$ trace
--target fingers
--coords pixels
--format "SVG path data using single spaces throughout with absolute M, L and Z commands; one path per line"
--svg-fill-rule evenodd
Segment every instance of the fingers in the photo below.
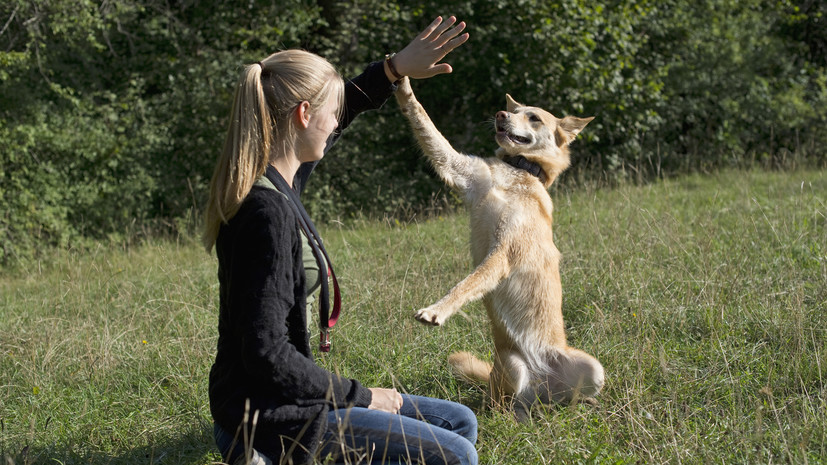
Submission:
M 456 37 L 464 30 L 466 26 L 466 22 L 461 22 L 455 27 L 446 33 L 442 33 L 434 38 L 434 42 L 440 41 L 434 45 L 438 47 L 443 47 L 450 41 Z
M 452 51 L 456 48 L 464 43 L 469 39 L 470 35 L 466 33 L 461 36 L 452 39 L 448 41 L 442 47 L 442 48 L 446 55 Z
M 447 63 L 442 63 L 438 65 L 436 65 L 430 69 L 433 73 L 433 75 L 442 74 L 447 74 L 452 72 L 453 70 L 451 65 Z
M 444 20 L 440 15 L 421 33 L 395 56 L 394 63 L 398 72 L 402 75 L 417 79 L 429 78 L 439 74 L 451 73 L 453 69 L 448 63 L 439 63 L 446 56 L 469 39 L 469 33 L 463 33 L 466 27 L 466 22 L 459 22 L 455 16 L 451 16 Z
M 443 20 L 441 16 L 438 16 L 426 29 L 421 32 L 417 38 L 425 40 L 432 36 L 437 37 L 443 33 L 450 25 L 457 21 L 454 16 L 449 17 L 447 21 L 443 25 Z
M 436 27 L 433 36 L 432 40 L 436 40 L 438 38 L 456 22 L 456 16 L 450 16 L 446 21 Z M 462 27 L 464 28 L 464 22 Z
M 439 59 L 441 59 L 455 49 L 467 41 L 470 37 L 468 33 L 460 35 L 466 26 L 465 21 L 461 22 L 448 31 L 448 28 L 456 22 L 456 18 L 452 16 L 449 21 L 443 24 L 443 27 L 437 29 L 434 34 L 430 44 L 433 50 L 441 53 Z M 442 69 L 435 74 L 448 73 L 452 72 L 449 65 L 447 70 Z
M 393 413 L 398 413 L 401 408 L 403 404 L 403 399 L 400 393 L 395 389 L 393 389 L 393 393 L 395 394 L 394 405 L 394 409 Z
M 395 388 L 388 389 L 386 388 L 369 388 L 373 395 L 372 403 L 367 407 L 370 409 L 379 410 L 396 414 L 402 406 L 403 402 L 403 398 Z
M 391 406 L 392 410 L 391 413 L 398 413 L 402 406 L 403 400 L 401 395 L 395 388 L 388 390 L 391 397 Z
M 447 42 L 456 37 L 465 29 L 466 25 L 464 21 L 453 27 L 457 21 L 457 17 L 452 16 L 443 22 L 440 16 L 420 34 L 419 40 L 432 42 L 435 48 L 443 47 Z
M 443 21 L 441 16 L 438 16 L 433 22 L 416 37 L 416 39 L 424 40 L 432 34 Z
M 441 74 L 446 74 L 450 73 L 454 70 L 451 65 L 446 63 L 442 63 L 437 65 L 431 66 L 425 70 L 421 71 L 417 77 L 418 79 L 429 78 Z

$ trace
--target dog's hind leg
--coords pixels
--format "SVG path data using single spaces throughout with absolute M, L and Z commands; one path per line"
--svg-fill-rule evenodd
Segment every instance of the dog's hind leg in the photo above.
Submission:
M 548 363 L 551 370 L 541 387 L 540 394 L 543 401 L 567 402 L 582 401 L 594 403 L 593 397 L 599 393 L 604 384 L 604 368 L 596 358 L 580 350 L 569 347 L 558 350 L 556 355 L 549 358 Z
M 434 325 L 442 325 L 445 321 L 449 317 L 465 304 L 481 298 L 487 293 L 495 289 L 508 274 L 509 269 L 508 258 L 503 247 L 499 247 L 491 252 L 476 268 L 471 274 L 461 281 L 441 299 L 432 305 L 416 312 L 415 318 L 422 323 Z
M 502 409 L 512 408 L 518 421 L 525 421 L 528 417 L 531 406 L 536 399 L 536 395 L 531 385 L 531 379 L 529 369 L 525 361 L 519 353 L 511 350 L 498 350 L 491 375 L 490 381 L 492 402 L 498 407 Z

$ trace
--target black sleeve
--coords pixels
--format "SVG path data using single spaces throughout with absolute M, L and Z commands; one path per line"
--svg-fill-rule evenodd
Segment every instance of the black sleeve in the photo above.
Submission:
M 235 248 L 238 255 L 233 258 L 231 304 L 241 337 L 241 350 L 245 371 L 253 376 L 249 382 L 272 387 L 273 391 L 285 396 L 298 405 L 316 404 L 328 400 L 339 406 L 351 404 L 366 407 L 371 401 L 371 392 L 356 381 L 340 377 L 318 366 L 312 358 L 308 348 L 303 301 L 298 306 L 296 300 L 304 294 L 304 281 L 300 278 L 301 268 L 295 261 L 301 257 L 301 243 L 295 217 L 285 198 L 276 192 L 258 193 L 257 198 L 265 197 L 269 202 L 252 210 L 243 225 L 239 225 L 237 241 L 256 246 Z M 301 345 L 306 354 L 300 353 L 297 343 Z
M 390 82 L 385 74 L 383 62 L 373 62 L 358 76 L 345 82 L 345 105 L 339 125 L 325 147 L 326 154 L 338 140 L 342 133 L 359 114 L 365 111 L 381 108 L 386 101 L 396 89 L 396 85 Z M 319 162 L 302 163 L 294 179 L 294 186 L 300 195 L 312 171 Z
M 355 118 L 359 113 L 369 110 L 380 108 L 395 90 L 396 86 L 389 81 L 384 71 L 384 62 L 373 62 L 360 75 L 345 82 L 345 107 L 336 133 L 340 134 Z

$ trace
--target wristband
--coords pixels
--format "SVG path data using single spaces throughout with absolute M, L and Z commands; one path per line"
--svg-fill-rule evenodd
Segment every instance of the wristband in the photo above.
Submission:
M 391 73 L 396 79 L 397 82 L 403 78 L 403 76 L 398 73 L 393 63 L 392 59 L 395 55 L 395 53 L 393 53 L 385 55 L 385 60 Z

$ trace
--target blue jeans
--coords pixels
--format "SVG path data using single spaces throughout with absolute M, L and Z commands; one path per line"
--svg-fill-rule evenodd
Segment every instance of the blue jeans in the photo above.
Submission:
M 365 408 L 334 409 L 328 413 L 328 429 L 324 436 L 319 456 L 323 458 L 330 455 L 336 458 L 336 463 L 403 464 L 452 465 L 476 465 L 478 461 L 475 445 L 477 437 L 477 420 L 475 414 L 463 405 L 445 400 L 426 397 L 403 395 L 403 405 L 398 415 Z
M 365 408 L 336 409 L 328 412 L 328 425 L 318 455 L 322 460 L 329 455 L 335 457 L 335 463 L 353 463 L 377 465 L 418 464 L 437 465 L 477 465 L 478 459 L 475 447 L 477 436 L 477 420 L 475 414 L 464 405 L 444 400 L 426 397 L 403 395 L 403 404 L 398 415 Z M 215 424 L 214 429 L 215 440 L 225 460 L 232 464 L 244 455 L 243 439 L 233 440 L 233 435 Z

